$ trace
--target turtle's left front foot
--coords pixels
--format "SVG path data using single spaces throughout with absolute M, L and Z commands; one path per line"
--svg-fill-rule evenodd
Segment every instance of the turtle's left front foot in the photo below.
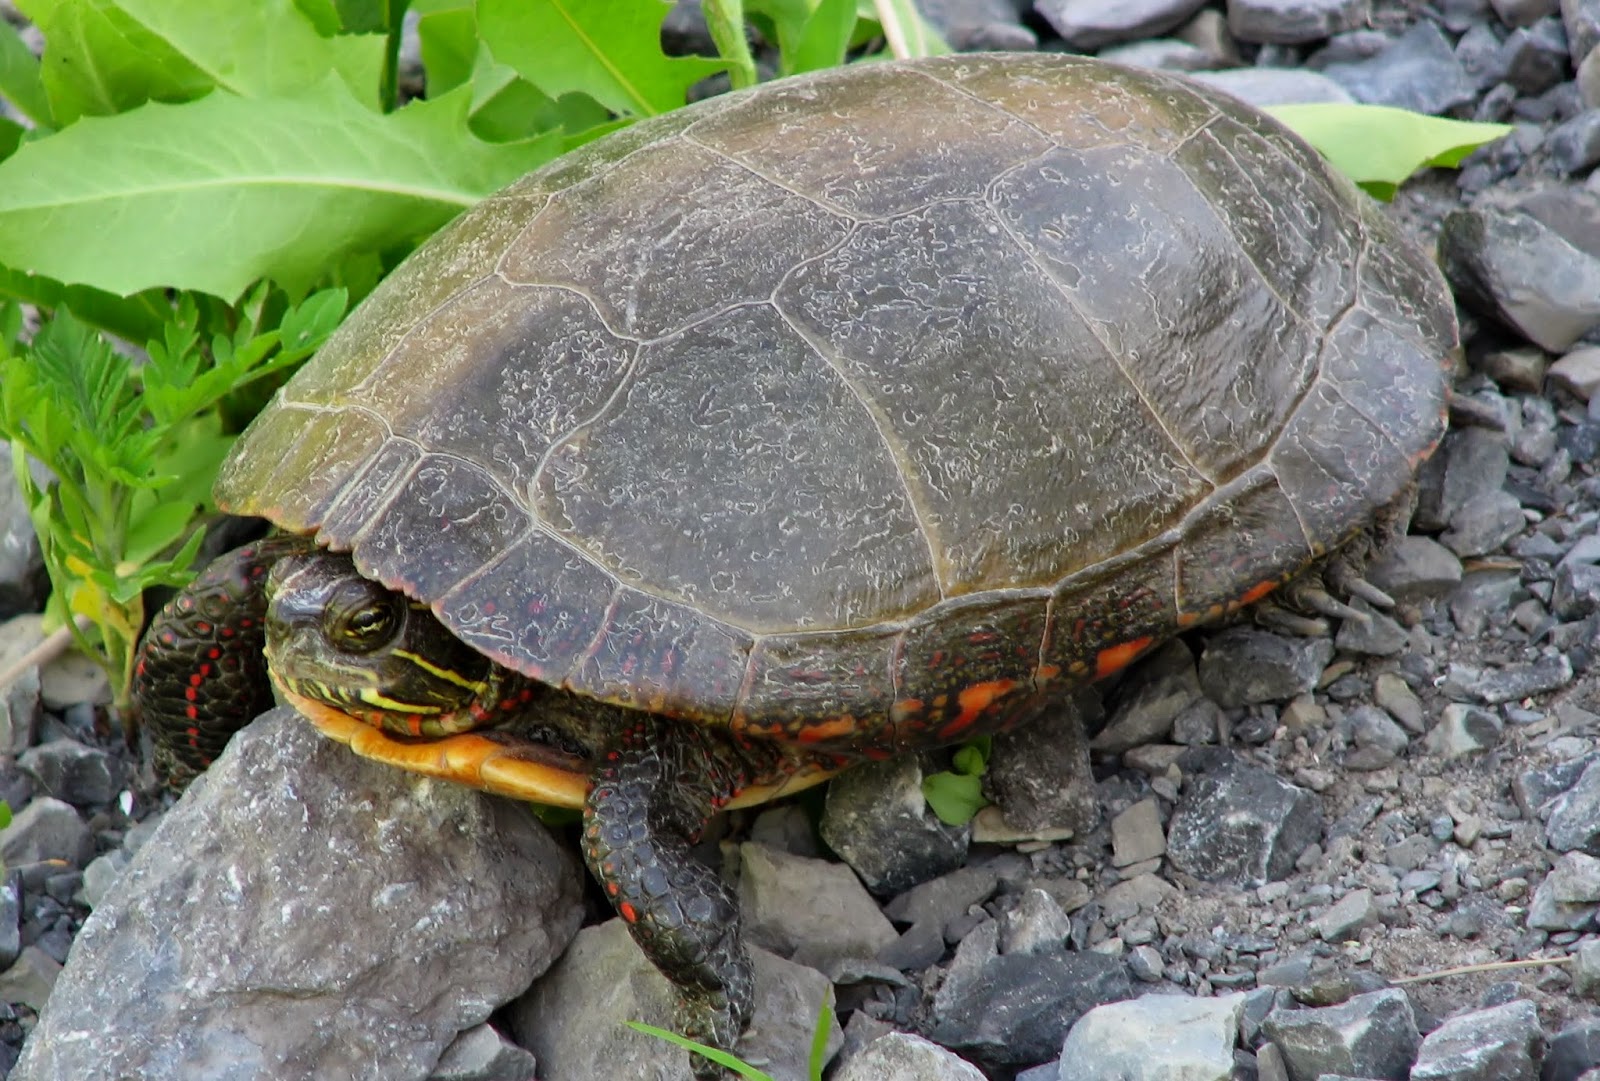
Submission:
M 716 873 L 693 858 L 689 844 L 698 837 L 710 813 L 740 787 L 743 779 L 729 750 L 694 728 L 644 717 L 598 760 L 585 810 L 583 845 L 585 860 L 645 955 L 672 982 L 679 998 L 675 1026 L 690 1039 L 730 1051 L 750 1021 L 754 991 L 753 966 L 741 940 L 738 909 L 731 891 Z M 703 1056 L 693 1056 L 695 1074 L 704 1081 L 719 1081 L 729 1074 Z

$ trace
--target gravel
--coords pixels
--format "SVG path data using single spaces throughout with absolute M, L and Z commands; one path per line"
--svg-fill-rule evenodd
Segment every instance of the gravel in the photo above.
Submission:
M 1147 0 L 1134 4 L 944 0 L 926 6 L 956 41 L 976 47 L 1079 49 L 1190 72 L 1257 102 L 1353 99 L 1515 124 L 1509 137 L 1403 189 L 1391 213 L 1437 250 L 1463 310 L 1465 348 L 1449 436 L 1424 471 L 1412 533 L 1375 559 L 1368 576 L 1398 604 L 1308 638 L 1249 623 L 1186 635 L 1035 731 L 1069 735 L 996 745 L 995 776 L 1018 818 L 990 811 L 963 829 L 944 826 L 917 801 L 921 777 L 938 762 L 910 759 L 859 769 L 831 787 L 818 836 L 794 806 L 732 814 L 701 850 L 738 879 L 758 951 L 758 1032 L 744 1047 L 780 1078 L 798 1077 L 819 998 L 834 995 L 843 1022 L 840 1077 L 1018 1078 L 1577 1078 L 1600 1061 L 1600 242 L 1600 0 L 1445 0 L 1429 5 L 1371 0 Z M 0 691 L 0 794 L 17 814 L 0 836 L 0 1070 L 9 1070 L 30 1031 L 88 1031 L 84 985 L 101 1001 L 160 973 L 176 942 L 233 903 L 222 885 L 190 891 L 187 875 L 245 863 L 249 832 L 221 853 L 203 792 L 173 808 L 107 712 L 104 681 L 69 658 Z M 470 1079 L 688 1076 L 684 1053 L 621 1027 L 623 1019 L 669 1021 L 665 986 L 591 897 L 588 926 L 514 1004 L 444 1012 L 410 1052 L 404 1076 Z M 41 570 L 24 514 L 0 487 L 0 668 L 40 637 Z M 355 928 L 384 919 L 356 849 L 347 871 L 304 875 Z M 141 924 L 148 950 L 96 947 L 116 912 L 133 921 L 164 860 L 158 896 L 183 919 Z M 434 806 L 425 781 L 360 780 L 354 806 L 318 790 L 342 814 L 370 814 L 375 791 L 412 815 Z M 253 939 L 292 934 L 294 910 L 282 910 L 235 943 L 209 939 L 226 971 L 260 971 Z M 273 873 L 314 870 L 331 856 L 321 830 L 286 815 L 280 827 L 308 830 Z M 306 1023 L 366 1017 L 333 971 Z M 262 785 L 259 826 L 301 781 L 288 761 Z M 460 822 L 505 822 L 492 798 L 471 794 L 452 806 Z M 412 906 L 378 937 L 417 943 Z M 28 1077 L 96 1077 L 89 1061 Z M 158 1029 L 130 1006 L 129 1044 Z M 243 785 L 255 747 L 223 759 Z M 463 853 L 456 840 L 419 864 L 447 865 Z M 548 843 L 517 822 L 518 845 L 544 852 Z M 381 1022 L 371 1023 L 391 1059 L 405 1058 Z M 482 934 L 511 934 L 485 906 Z M 221 1077 L 199 1066 L 163 1077 Z M 63 1053 L 37 1039 L 33 1060 Z

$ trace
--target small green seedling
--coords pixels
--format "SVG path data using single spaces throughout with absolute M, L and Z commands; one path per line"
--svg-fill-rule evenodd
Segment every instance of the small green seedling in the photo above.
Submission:
M 951 770 L 930 774 L 922 781 L 922 792 L 929 806 L 942 821 L 949 825 L 958 826 L 966 824 L 988 803 L 981 791 L 981 780 L 992 752 L 992 736 L 975 738 L 954 752 Z
M 638 1021 L 628 1021 L 627 1026 L 635 1030 L 664 1040 L 709 1059 L 751 1081 L 775 1081 L 772 1077 L 726 1051 L 710 1047 L 670 1031 Z M 822 999 L 814 1028 L 808 1061 L 807 1078 L 811 1081 L 821 1081 L 823 1069 L 827 1062 L 827 1043 L 835 1015 L 829 994 Z

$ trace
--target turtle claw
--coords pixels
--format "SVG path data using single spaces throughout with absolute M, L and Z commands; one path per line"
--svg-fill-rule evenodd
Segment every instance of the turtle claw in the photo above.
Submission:
M 1255 610 L 1257 619 L 1264 625 L 1301 637 L 1327 637 L 1331 632 L 1331 628 L 1325 620 L 1309 617 L 1272 603 L 1260 603 Z
M 1388 594 L 1367 580 L 1358 576 L 1352 576 L 1339 583 L 1351 597 L 1358 597 L 1374 607 L 1382 609 L 1393 609 L 1397 602 Z
M 1320 613 L 1331 618 L 1352 620 L 1365 624 L 1371 621 L 1370 615 L 1336 598 L 1321 587 L 1309 586 L 1296 591 L 1295 600 Z

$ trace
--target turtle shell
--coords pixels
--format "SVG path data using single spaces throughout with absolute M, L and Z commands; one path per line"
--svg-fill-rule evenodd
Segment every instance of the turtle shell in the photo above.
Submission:
M 427 603 L 464 640 L 507 666 L 577 693 L 764 737 L 872 754 L 956 738 L 1006 714 L 1024 693 L 1109 673 L 1175 630 L 1254 600 L 1360 530 L 1402 493 L 1442 433 L 1447 367 L 1457 341 L 1453 306 L 1439 273 L 1365 198 L 1280 125 L 1227 96 L 1177 78 L 1066 56 L 964 56 L 859 66 L 764 85 L 642 122 L 586 146 L 487 199 L 421 248 L 367 300 L 246 432 L 219 480 L 218 502 L 352 552 L 360 571 Z

